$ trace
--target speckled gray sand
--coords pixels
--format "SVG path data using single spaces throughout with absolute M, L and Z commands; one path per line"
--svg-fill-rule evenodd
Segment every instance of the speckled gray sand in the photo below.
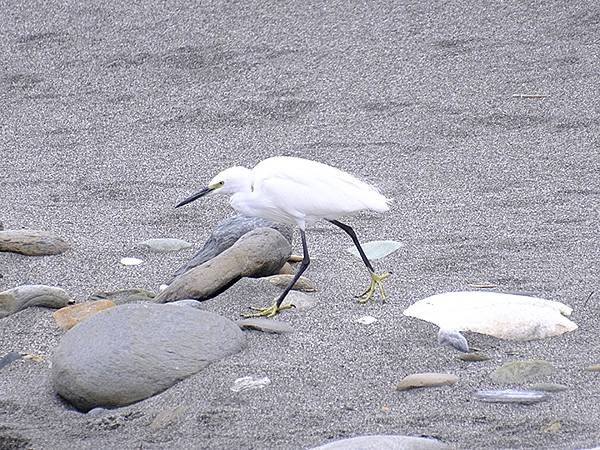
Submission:
M 321 225 L 307 233 L 313 262 L 307 274 L 320 287 L 318 308 L 283 316 L 297 331 L 285 336 L 250 334 L 248 351 L 214 365 L 147 402 L 91 418 L 67 410 L 50 394 L 46 366 L 20 360 L 3 369 L 0 379 L 0 430 L 34 448 L 155 448 L 191 446 L 198 448 L 302 448 L 365 433 L 427 435 L 464 448 L 530 447 L 571 449 L 600 443 L 598 376 L 582 368 L 599 360 L 598 299 L 581 306 L 600 278 L 597 234 L 600 175 L 598 126 L 600 89 L 597 36 L 599 9 L 586 2 L 496 2 L 410 2 L 392 9 L 387 3 L 353 6 L 337 1 L 323 5 L 247 3 L 238 4 L 171 2 L 166 6 L 133 6 L 118 2 L 34 2 L 1 2 L 0 135 L 0 218 L 6 229 L 22 227 L 55 231 L 72 243 L 72 250 L 56 257 L 35 259 L 0 253 L 0 289 L 34 283 L 62 286 L 82 301 L 90 292 L 138 286 L 156 289 L 192 252 L 146 256 L 144 265 L 126 268 L 117 263 L 122 256 L 136 256 L 135 243 L 151 237 L 176 237 L 200 244 L 229 212 L 225 199 L 213 199 L 177 211 L 171 207 L 221 169 L 278 154 L 297 155 L 327 162 L 368 179 L 397 201 L 387 218 L 361 217 L 349 221 L 363 239 L 397 239 L 408 245 L 375 266 L 395 271 L 388 284 L 389 303 L 360 306 L 349 297 L 364 288 L 363 266 L 345 254 L 349 239 L 331 226 Z M 402 316 L 402 310 L 415 300 L 444 291 L 466 289 L 469 282 L 492 282 L 505 291 L 519 291 L 572 304 L 579 331 L 543 342 L 511 343 L 470 335 L 471 344 L 483 348 L 492 360 L 470 365 L 434 343 L 432 325 Z M 503 362 L 517 358 L 545 358 L 561 369 L 553 381 L 573 387 L 536 406 L 492 405 L 473 402 L 471 392 L 489 386 L 487 374 Z M 28 309 L 0 323 L 0 353 L 13 350 L 50 354 L 59 337 L 48 310 Z M 425 371 L 448 371 L 461 376 L 457 386 L 398 394 L 393 387 L 406 373 Z M 267 375 L 273 382 L 264 389 L 235 394 L 228 389 L 236 378 L 251 374 Z M 205 308 L 236 318 L 250 300 L 208 301 Z M 180 405 L 185 408 L 170 425 L 157 431 L 150 424 L 158 413 Z M 369 327 L 352 320 L 367 313 L 380 319 Z M 558 434 L 540 431 L 555 419 L 563 424 Z M 512 98 L 520 93 L 548 94 L 544 99 Z

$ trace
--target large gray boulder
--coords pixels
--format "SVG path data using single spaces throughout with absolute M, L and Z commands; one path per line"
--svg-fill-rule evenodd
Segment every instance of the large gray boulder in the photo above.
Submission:
M 214 313 L 179 306 L 148 303 L 120 305 L 103 311 L 74 327 L 63 336 L 53 356 L 51 379 L 55 391 L 79 410 L 87 411 L 96 407 L 111 408 L 127 405 L 149 397 L 166 389 L 183 379 L 198 372 L 212 362 L 237 352 L 244 346 L 244 335 L 235 323 Z
M 243 277 L 262 277 L 277 273 L 291 255 L 291 246 L 288 240 L 276 230 L 271 228 L 258 228 L 245 234 L 232 246 L 215 257 L 201 265 L 193 268 L 177 278 L 162 292 L 154 300 L 161 303 L 187 299 L 205 300 L 214 297 L 231 286 Z
M 293 236 L 293 229 L 291 226 L 277 223 L 266 219 L 255 217 L 248 217 L 240 215 L 236 215 L 219 223 L 210 236 L 202 248 L 192 259 L 181 267 L 174 273 L 174 277 L 179 276 L 195 267 L 199 266 L 213 258 L 232 246 L 240 238 L 247 233 L 258 228 L 272 228 L 280 232 L 286 239 L 291 244 Z

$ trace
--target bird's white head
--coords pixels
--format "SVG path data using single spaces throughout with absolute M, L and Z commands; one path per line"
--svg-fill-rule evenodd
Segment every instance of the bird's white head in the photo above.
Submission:
M 239 192 L 250 192 L 252 189 L 252 170 L 239 166 L 235 166 L 225 170 L 216 175 L 209 183 L 207 187 L 187 198 L 175 206 L 179 207 L 189 203 L 199 198 L 212 193 L 231 194 Z

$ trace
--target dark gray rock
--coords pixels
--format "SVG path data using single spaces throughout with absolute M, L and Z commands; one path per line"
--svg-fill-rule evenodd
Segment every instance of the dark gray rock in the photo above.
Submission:
M 101 312 L 68 331 L 61 340 L 52 359 L 52 385 L 57 393 L 80 410 L 85 411 L 98 407 L 112 408 L 127 405 L 151 396 L 164 390 L 181 380 L 201 370 L 210 363 L 240 350 L 244 343 L 244 335 L 235 323 L 216 314 L 191 308 L 145 303 L 118 306 Z
M 42 285 L 23 285 L 0 293 L 0 318 L 6 317 L 30 306 L 43 306 L 53 308 L 61 308 L 73 303 L 72 299 L 63 289 Z
M 370 435 L 368 436 L 361 436 L 332 442 L 312 449 L 313 450 L 438 450 L 451 448 L 447 444 L 433 439 L 417 437 L 396 435 Z
M 198 266 L 213 258 L 232 246 L 237 240 L 250 231 L 260 228 L 272 228 L 280 232 L 287 240 L 291 246 L 293 235 L 293 227 L 287 225 L 276 223 L 266 219 L 237 215 L 219 223 L 207 241 L 199 252 L 187 263 L 180 268 L 174 273 L 174 277 L 179 276 L 193 268 Z
M 23 358 L 24 354 L 22 353 L 12 351 L 1 357 L 0 358 L 0 369 L 12 363 L 13 362 Z
M 201 265 L 190 270 L 178 277 L 163 291 L 154 300 L 161 303 L 185 299 L 205 300 L 214 297 L 234 284 L 243 277 L 262 277 L 274 274 L 284 265 L 291 253 L 291 246 L 284 236 L 276 230 L 271 228 L 258 228 L 247 233 L 243 236 L 232 246 L 215 257 Z
M 62 253 L 69 249 L 69 244 L 61 238 L 50 232 L 33 230 L 5 230 L 0 232 L 0 252 L 11 252 L 23 254 L 29 256 L 38 256 L 53 255 Z

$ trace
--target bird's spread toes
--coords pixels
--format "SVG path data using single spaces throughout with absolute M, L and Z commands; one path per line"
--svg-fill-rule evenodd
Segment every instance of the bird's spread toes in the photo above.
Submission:
M 365 303 L 369 301 L 373 296 L 376 290 L 378 289 L 383 302 L 385 302 L 386 298 L 385 290 L 383 285 L 383 281 L 389 277 L 390 273 L 378 274 L 370 272 L 371 280 L 369 287 L 361 294 L 357 296 L 359 303 Z
M 277 303 L 275 303 L 269 307 L 255 307 L 249 306 L 253 311 L 257 311 L 256 313 L 242 314 L 242 316 L 246 318 L 257 317 L 272 317 L 284 310 L 289 309 L 295 306 L 291 304 L 280 305 L 278 308 Z

